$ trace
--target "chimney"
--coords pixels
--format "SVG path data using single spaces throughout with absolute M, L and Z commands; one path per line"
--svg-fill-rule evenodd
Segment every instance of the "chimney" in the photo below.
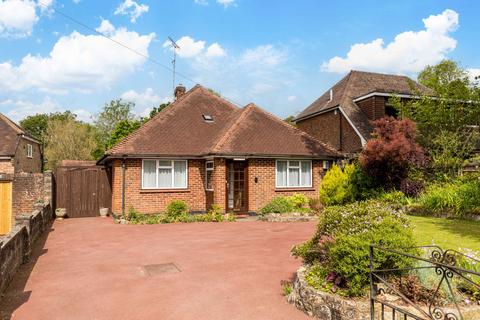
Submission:
M 329 101 L 332 101 L 333 99 L 333 89 L 330 89 L 329 96 Z
M 181 84 L 180 84 L 175 88 L 174 92 L 175 100 L 177 100 L 182 97 L 185 93 L 186 91 L 186 87 Z

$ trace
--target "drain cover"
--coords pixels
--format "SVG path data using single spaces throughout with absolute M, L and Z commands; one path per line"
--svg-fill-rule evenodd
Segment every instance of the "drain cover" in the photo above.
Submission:
M 145 265 L 141 266 L 141 270 L 144 276 L 150 277 L 165 274 L 175 273 L 179 273 L 180 269 L 173 263 L 166 263 L 162 264 L 157 264 Z

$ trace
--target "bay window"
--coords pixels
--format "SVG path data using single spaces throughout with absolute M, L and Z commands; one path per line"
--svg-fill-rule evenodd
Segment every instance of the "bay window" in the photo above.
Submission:
M 187 188 L 188 175 L 187 170 L 187 160 L 159 160 L 151 159 L 142 161 L 142 189 L 183 189 Z
M 282 188 L 295 187 L 312 187 L 312 164 L 311 160 L 276 160 L 276 187 Z

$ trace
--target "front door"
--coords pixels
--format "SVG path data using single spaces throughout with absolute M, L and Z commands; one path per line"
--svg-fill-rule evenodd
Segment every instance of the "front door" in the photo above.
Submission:
M 246 174 L 246 161 L 230 161 L 227 163 L 228 167 L 227 175 L 228 185 L 228 193 L 227 206 L 229 211 L 240 212 L 247 212 L 247 197 Z

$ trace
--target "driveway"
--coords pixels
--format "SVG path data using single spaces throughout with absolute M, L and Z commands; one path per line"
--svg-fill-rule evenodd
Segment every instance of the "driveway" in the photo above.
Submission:
M 4 319 L 48 320 L 91 319 L 210 319 L 310 319 L 287 302 L 282 294 L 281 280 L 290 279 L 300 263 L 290 256 L 290 247 L 311 237 L 314 231 L 315 223 L 267 223 L 263 222 L 203 223 L 159 225 L 115 225 L 111 219 L 93 218 L 56 221 L 51 231 L 35 248 L 33 261 L 24 265 L 0 303 L 1 314 Z

